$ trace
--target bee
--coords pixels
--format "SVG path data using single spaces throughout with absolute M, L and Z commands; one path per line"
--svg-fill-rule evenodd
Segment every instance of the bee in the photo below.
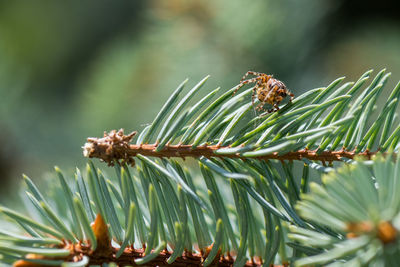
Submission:
M 255 108 L 258 111 L 263 111 L 267 113 L 271 113 L 279 110 L 279 104 L 286 96 L 290 95 L 290 101 L 293 101 L 294 95 L 286 87 L 284 83 L 276 79 L 274 79 L 272 75 L 268 75 L 264 73 L 256 72 L 252 71 L 248 71 L 243 77 L 240 81 L 239 85 L 234 92 L 233 95 L 242 87 L 247 84 L 252 83 L 256 83 L 253 89 L 252 98 L 252 103 L 255 107 L 255 98 L 257 97 L 260 102 Z M 274 107 L 272 109 L 264 110 L 264 104 L 268 104 Z M 245 80 L 248 75 L 256 76 L 256 77 Z

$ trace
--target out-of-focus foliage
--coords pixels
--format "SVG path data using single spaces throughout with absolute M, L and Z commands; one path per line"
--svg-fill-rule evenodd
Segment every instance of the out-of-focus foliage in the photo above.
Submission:
M 7 142 L 0 148 L 0 174 L 2 180 L 26 172 L 36 176 L 55 163 L 68 168 L 81 159 L 81 146 L 87 136 L 98 136 L 104 130 L 123 127 L 128 130 L 139 130 L 154 117 L 161 105 L 181 80 L 189 76 L 193 82 L 211 73 L 210 86 L 221 86 L 224 91 L 236 84 L 247 70 L 254 70 L 273 74 L 286 83 L 289 89 L 298 95 L 303 89 L 321 86 L 341 73 L 349 73 L 353 79 L 369 68 L 387 67 L 396 74 L 400 72 L 398 45 L 399 27 L 396 21 L 383 19 L 375 14 L 356 16 L 358 23 L 349 20 L 345 2 L 309 0 L 300 1 L 210 1 L 153 0 L 149 1 L 86 1 L 48 2 L 4 1 L 0 3 L 0 137 Z

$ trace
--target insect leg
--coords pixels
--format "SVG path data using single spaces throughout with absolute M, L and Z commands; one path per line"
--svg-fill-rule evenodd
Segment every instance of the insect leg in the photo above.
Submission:
M 232 96 L 235 95 L 238 90 L 246 84 L 244 83 L 240 83 L 234 91 L 232 95 Z
M 252 71 L 249 71 L 245 73 L 245 74 L 240 81 L 241 82 L 246 79 L 246 77 L 250 75 L 259 76 L 261 74 L 262 76 L 262 73 L 260 73 Z
M 263 107 L 265 103 L 263 102 L 262 102 L 256 106 L 256 110 L 259 111 L 265 111 L 265 109 Z
M 294 94 L 290 92 L 288 93 L 290 97 L 290 101 L 289 99 L 290 103 L 294 98 Z
M 245 85 L 249 83 L 253 83 L 257 81 L 257 78 L 251 78 L 253 79 L 244 80 L 246 81 L 241 81 L 236 89 L 234 90 L 233 95 L 235 95 L 238 90 Z

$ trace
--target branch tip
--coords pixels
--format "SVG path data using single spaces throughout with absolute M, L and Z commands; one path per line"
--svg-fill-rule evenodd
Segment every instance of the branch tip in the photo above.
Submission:
M 90 158 L 99 158 L 110 166 L 114 166 L 114 160 L 121 161 L 128 164 L 134 166 L 135 162 L 133 158 L 135 156 L 127 153 L 130 143 L 133 138 L 138 132 L 134 131 L 127 135 L 124 134 L 124 129 L 117 130 L 113 130 L 108 133 L 104 131 L 104 136 L 101 138 L 97 138 L 89 137 L 83 147 L 83 156 Z

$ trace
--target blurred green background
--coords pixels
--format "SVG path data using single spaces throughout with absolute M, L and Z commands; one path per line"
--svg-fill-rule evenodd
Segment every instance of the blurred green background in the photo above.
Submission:
M 10 194 L 12 185 L 25 173 L 37 180 L 56 165 L 72 173 L 74 166 L 82 167 L 86 161 L 83 157 L 81 147 L 88 136 L 101 136 L 104 130 L 123 128 L 127 131 L 140 130 L 150 122 L 170 94 L 183 79 L 190 78 L 189 87 L 209 73 L 211 78 L 206 85 L 209 91 L 220 85 L 223 91 L 235 86 L 246 71 L 253 70 L 271 74 L 285 82 L 289 89 L 297 95 L 309 89 L 326 85 L 335 78 L 346 74 L 351 81 L 370 68 L 377 70 L 385 67 L 394 74 L 386 89 L 390 90 L 400 78 L 400 19 L 391 1 L 371 2 L 367 1 L 313 0 L 258 0 L 254 1 L 212 0 L 192 1 L 186 0 L 112 1 L 101 0 L 71 1 L 0 1 L 0 177 L 1 181 L 0 194 Z

